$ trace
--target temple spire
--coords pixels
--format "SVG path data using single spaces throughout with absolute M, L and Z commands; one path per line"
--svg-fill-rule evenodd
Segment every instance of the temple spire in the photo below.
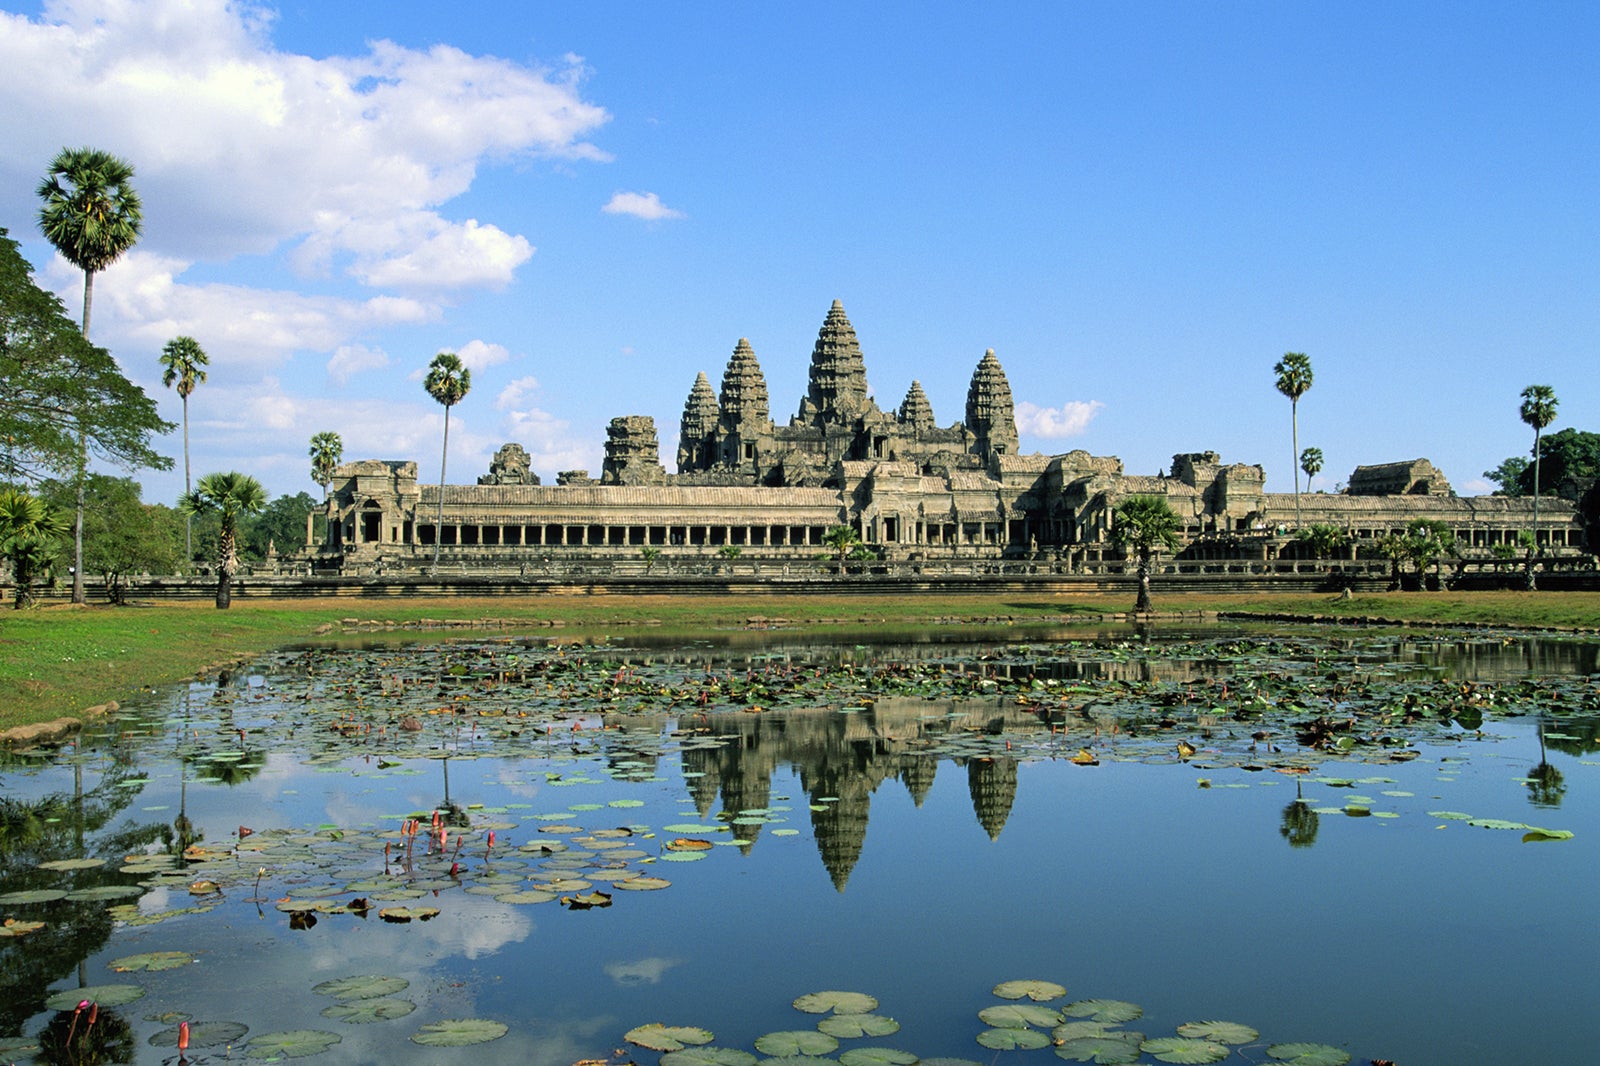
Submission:
M 935 428 L 935 422 L 930 403 L 919 381 L 914 379 L 898 414 L 899 422 L 916 431 L 923 431 Z
M 814 347 L 809 373 L 809 388 L 800 416 L 803 421 L 848 422 L 866 410 L 868 404 L 866 375 L 863 355 L 855 332 L 840 301 L 835 299 L 827 315 Z
M 767 385 L 753 349 L 747 338 L 740 338 L 731 357 L 723 377 L 720 398 L 721 418 L 724 425 L 731 428 L 750 422 L 764 423 L 770 420 Z
M 975 370 L 969 388 L 966 407 L 966 426 L 973 435 L 976 453 L 986 456 L 991 453 L 1015 454 L 1019 446 L 1011 389 L 993 349 L 988 349 Z
M 677 457 L 677 468 L 680 473 L 705 466 L 706 443 L 718 425 L 718 400 L 704 371 L 698 373 L 685 405 L 680 427 L 680 439 Z

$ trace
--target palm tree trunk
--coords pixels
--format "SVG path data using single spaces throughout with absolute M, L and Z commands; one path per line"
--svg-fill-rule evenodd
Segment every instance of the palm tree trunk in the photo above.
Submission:
M 216 609 L 228 609 L 231 604 L 231 586 L 233 575 L 237 568 L 236 545 L 235 530 L 225 516 L 219 536 L 219 580 L 215 603 Z
M 74 560 L 71 602 L 80 606 L 86 603 L 83 579 L 83 527 L 87 455 L 86 434 L 79 419 L 79 457 L 76 490 L 76 510 L 74 532 Z M 82 325 L 81 332 L 87 342 L 90 335 L 90 326 L 94 270 L 85 270 Z
M 1138 569 L 1138 593 L 1135 606 L 1135 611 L 1140 613 L 1149 612 L 1152 608 L 1152 603 L 1150 595 L 1150 558 L 1148 553 L 1140 553 Z
M 183 413 L 185 482 L 186 495 L 191 492 L 189 435 L 187 413 L 187 395 L 182 395 Z M 186 513 L 185 546 L 185 568 L 191 564 L 193 556 L 192 549 L 192 515 Z
M 1292 420 L 1292 448 L 1293 452 L 1291 465 L 1294 481 L 1295 511 L 1295 527 L 1297 531 L 1300 527 L 1301 520 L 1298 477 L 1299 471 L 1298 464 L 1299 460 L 1297 414 L 1297 400 L 1291 400 Z
M 443 444 L 441 458 L 441 471 L 438 506 L 435 530 L 435 550 L 433 564 L 434 576 L 438 574 L 442 541 L 443 498 L 445 482 L 448 447 L 448 434 L 450 405 L 445 405 L 445 414 Z
M 1536 431 L 1534 451 L 1535 466 L 1532 542 L 1529 551 L 1526 569 L 1526 588 L 1531 591 L 1536 589 L 1534 562 L 1538 552 L 1538 544 L 1540 485 L 1540 442 L 1541 430 L 1536 426 Z

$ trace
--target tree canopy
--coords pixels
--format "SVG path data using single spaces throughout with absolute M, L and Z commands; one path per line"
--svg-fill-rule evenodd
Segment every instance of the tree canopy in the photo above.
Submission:
M 0 477 L 33 484 L 45 477 L 75 472 L 80 459 L 79 431 L 90 455 L 126 469 L 145 467 L 169 469 L 173 460 L 154 451 L 151 439 L 176 427 L 160 417 L 155 402 L 122 374 L 109 352 L 88 342 L 56 296 L 38 287 L 15 241 L 0 227 L 0 450 Z

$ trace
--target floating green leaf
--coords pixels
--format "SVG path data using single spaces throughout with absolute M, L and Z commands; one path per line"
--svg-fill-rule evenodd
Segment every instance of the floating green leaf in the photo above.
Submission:
M 1297 1066 L 1343 1066 L 1351 1060 L 1351 1055 L 1341 1049 L 1327 1045 L 1314 1043 L 1283 1043 L 1271 1045 L 1267 1049 L 1267 1053 L 1270 1058 Z
M 687 1048 L 663 1054 L 660 1060 L 660 1066 L 755 1066 L 758 1060 L 754 1055 L 740 1049 L 705 1046 Z
M 559 898 L 556 892 L 534 889 L 498 894 L 494 898 L 502 903 L 517 904 L 535 904 L 551 902 Z
M 457 1047 L 489 1042 L 504 1036 L 509 1029 L 505 1024 L 487 1019 L 451 1019 L 425 1025 L 409 1039 L 420 1045 L 436 1047 Z
M 146 890 L 140 885 L 103 885 L 69 891 L 64 898 L 74 901 L 104 901 L 136 897 L 142 895 Z
M 53 993 L 45 1000 L 45 1006 L 52 1010 L 73 1010 L 80 1001 L 87 1000 L 105 1007 L 121 1006 L 143 997 L 147 993 L 143 987 L 131 984 L 107 984 L 68 989 Z
M 104 866 L 106 860 L 99 858 L 80 858 L 76 859 L 64 859 L 47 861 L 39 863 L 37 868 L 42 870 L 63 871 L 71 871 L 89 869 Z
M 978 1017 L 987 1025 L 998 1028 L 1026 1028 L 1032 1026 L 1050 1028 L 1061 1022 L 1061 1012 L 1050 1008 L 1032 1004 L 1003 1004 L 989 1007 L 980 1011 Z
M 1120 1066 L 1138 1061 L 1141 1055 L 1140 1046 L 1143 1041 L 1143 1034 L 1132 1032 L 1077 1037 L 1061 1042 L 1054 1049 L 1056 1056 L 1068 1061 L 1090 1062 L 1107 1066 Z
M 980 1032 L 976 1039 L 983 1046 L 996 1050 L 1029 1050 L 1047 1047 L 1051 1042 L 1048 1034 L 1027 1028 L 992 1028 Z
M 352 1023 L 363 1024 L 395 1019 L 408 1015 L 416 1009 L 415 1004 L 408 1000 L 393 998 L 363 998 L 344 1001 L 329 1006 L 321 1011 L 322 1015 L 331 1019 Z
M 1552 830 L 1534 827 L 1522 835 L 1522 842 L 1556 841 L 1572 839 L 1574 835 L 1572 831 L 1566 830 Z
M 831 1036 L 843 1039 L 866 1037 L 876 1038 L 891 1035 L 901 1028 L 895 1019 L 875 1014 L 836 1014 L 819 1020 L 817 1026 L 818 1030 Z
M 1091 999 L 1073 1002 L 1062 1009 L 1061 1013 L 1069 1017 L 1090 1019 L 1111 1024 L 1120 1024 L 1137 1019 L 1143 1015 L 1142 1007 L 1129 1002 L 1104 999 Z
M 301 1029 L 260 1034 L 252 1038 L 244 1047 L 246 1057 L 255 1059 L 296 1058 L 308 1057 L 324 1052 L 342 1041 L 339 1034 L 322 1030 Z
M 632 876 L 613 881 L 612 885 L 614 889 L 633 891 L 647 891 L 664 889 L 672 884 L 668 879 L 646 876 Z
M 194 956 L 188 952 L 170 951 L 162 951 L 126 956 L 112 961 L 108 964 L 111 969 L 118 972 L 157 971 L 169 970 L 194 962 Z
M 1238 1023 L 1212 1020 L 1208 1021 L 1186 1023 L 1178 1027 L 1177 1032 L 1181 1037 L 1211 1040 L 1222 1044 L 1239 1045 L 1251 1043 L 1259 1039 L 1259 1032 L 1252 1028 Z
M 839 1062 L 844 1066 L 912 1066 L 919 1061 L 919 1057 L 914 1054 L 896 1049 L 876 1047 L 861 1047 L 847 1050 L 839 1055 Z
M 236 1044 L 250 1029 L 245 1023 L 230 1021 L 190 1021 L 188 1025 L 189 1049 Z M 157 1047 L 175 1047 L 179 1044 L 180 1030 L 174 1026 L 158 1031 L 149 1038 L 149 1045 Z
M 757 1051 L 773 1057 L 796 1056 L 824 1056 L 830 1054 L 838 1048 L 839 1042 L 836 1038 L 815 1030 L 773 1031 L 757 1038 L 754 1045 Z
M 844 991 L 823 991 L 800 996 L 792 1002 L 793 1007 L 806 1013 L 819 1014 L 833 1013 L 843 1015 L 866 1014 L 878 1008 L 878 1000 L 864 993 Z
M 51 902 L 66 898 L 67 894 L 66 890 L 52 889 L 30 890 L 13 892 L 0 895 L 0 905 L 10 906 Z
M 1141 1052 L 1151 1055 L 1159 1061 L 1193 1066 L 1221 1061 L 1231 1053 L 1227 1047 L 1221 1044 L 1206 1040 L 1191 1039 L 1183 1037 L 1162 1037 L 1144 1041 L 1140 1046 Z
M 313 987 L 312 992 L 342 1000 L 354 1000 L 392 996 L 408 987 L 410 982 L 402 977 L 379 975 L 363 975 L 323 981 Z
M 1011 980 L 996 985 L 992 991 L 996 997 L 1011 1000 L 1025 998 L 1038 1002 L 1045 1002 L 1065 996 L 1067 991 L 1064 987 L 1053 982 L 1038 980 Z
M 629 1030 L 624 1036 L 624 1040 L 652 1050 L 667 1052 L 683 1050 L 686 1045 L 707 1045 L 715 1038 L 710 1031 L 695 1027 L 670 1027 L 655 1022 Z

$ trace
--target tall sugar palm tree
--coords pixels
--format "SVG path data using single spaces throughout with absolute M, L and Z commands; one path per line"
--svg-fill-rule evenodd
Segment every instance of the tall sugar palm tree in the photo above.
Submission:
M 1276 389 L 1291 400 L 1292 424 L 1292 466 L 1294 481 L 1296 528 L 1300 526 L 1299 471 L 1297 463 L 1299 454 L 1298 441 L 1297 402 L 1313 384 L 1313 373 L 1310 359 L 1305 353 L 1288 352 L 1274 367 Z
M 432 398 L 445 407 L 445 414 L 438 508 L 434 537 L 435 545 L 433 573 L 438 571 L 442 541 L 443 506 L 450 409 L 462 400 L 470 389 L 470 371 L 455 353 L 441 350 L 431 361 L 424 382 L 424 388 Z
M 205 369 L 209 362 L 208 357 L 198 342 L 191 336 L 179 336 L 168 342 L 163 349 L 160 362 L 164 369 L 162 383 L 164 387 L 175 387 L 182 401 L 185 484 L 185 492 L 191 492 L 189 436 L 187 409 L 188 398 L 197 386 L 205 382 L 207 377 Z M 185 566 L 192 562 L 192 516 L 186 516 L 185 543 Z
M 1139 587 L 1135 607 L 1137 613 L 1151 610 L 1150 585 L 1150 565 L 1153 553 L 1161 546 L 1174 551 L 1179 545 L 1179 531 L 1182 527 L 1182 520 L 1162 495 L 1129 496 L 1115 507 L 1111 535 L 1113 543 L 1126 550 L 1131 547 L 1138 556 Z
M 217 558 L 219 581 L 215 604 L 218 609 L 227 609 L 231 604 L 231 584 L 238 567 L 237 552 L 238 521 L 242 516 L 260 513 L 268 504 L 266 491 L 256 478 L 237 472 L 221 472 L 203 475 L 194 489 L 184 494 L 179 503 L 180 510 L 189 515 L 217 512 L 220 519 Z
M 1309 493 L 1314 477 L 1324 468 L 1324 456 L 1319 447 L 1310 447 L 1300 452 L 1299 466 L 1305 473 L 1307 477 L 1306 488 Z
M 310 441 L 309 454 L 311 461 L 311 477 L 323 488 L 323 504 L 325 515 L 325 523 L 331 522 L 331 515 L 327 514 L 329 499 L 329 487 L 342 457 L 342 439 L 339 434 L 333 431 L 322 431 L 315 434 Z
M 1520 416 L 1522 421 L 1534 429 L 1535 435 L 1533 448 L 1534 466 L 1534 497 L 1532 534 L 1533 546 L 1528 557 L 1525 580 L 1527 588 L 1531 590 L 1537 586 L 1533 566 L 1534 555 L 1539 551 L 1537 538 L 1540 494 L 1540 458 L 1542 430 L 1553 422 L 1559 401 L 1551 387 L 1546 385 L 1530 385 L 1521 392 Z
M 138 240 L 142 223 L 142 203 L 131 183 L 134 172 L 131 164 L 102 150 L 87 147 L 60 150 L 36 192 L 43 202 L 38 220 L 43 234 L 62 256 L 85 273 L 81 332 L 89 338 L 94 275 L 113 263 Z M 87 458 L 87 440 L 80 424 L 72 593 L 72 603 L 84 604 L 82 527 Z

